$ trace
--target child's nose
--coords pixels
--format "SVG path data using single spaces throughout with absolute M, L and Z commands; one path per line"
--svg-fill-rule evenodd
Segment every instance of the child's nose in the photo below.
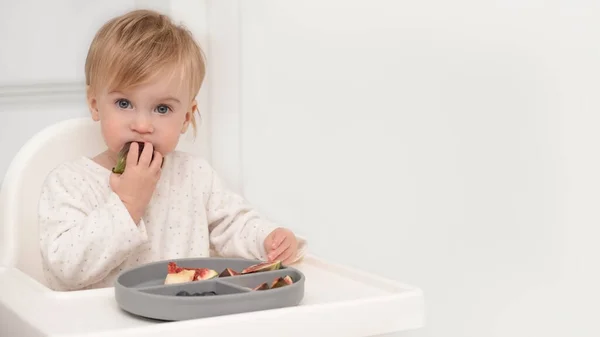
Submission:
M 154 130 L 152 122 L 150 116 L 149 116 L 145 113 L 137 113 L 134 119 L 131 124 L 131 129 L 139 133 L 152 133 Z

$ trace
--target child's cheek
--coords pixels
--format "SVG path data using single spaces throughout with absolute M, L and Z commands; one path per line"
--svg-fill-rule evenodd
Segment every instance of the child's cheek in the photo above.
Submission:
M 120 118 L 115 118 L 114 112 L 104 116 L 105 118 L 101 119 L 102 128 L 102 132 L 105 142 L 110 150 L 114 152 L 118 152 L 122 147 L 127 140 L 127 134 L 128 128 L 126 122 Z
M 174 151 L 176 147 L 177 143 L 177 137 L 174 138 L 173 135 L 168 135 L 168 137 L 160 137 L 160 143 L 157 144 L 157 148 L 156 150 L 158 151 L 164 156 Z
M 155 135 L 155 139 L 160 139 L 160 144 L 159 142 L 157 150 L 163 155 L 167 155 L 175 150 L 180 139 L 181 134 L 180 132 L 180 128 L 177 123 L 173 123 L 173 121 L 169 121 L 170 123 L 163 128 L 157 129 L 160 134 Z

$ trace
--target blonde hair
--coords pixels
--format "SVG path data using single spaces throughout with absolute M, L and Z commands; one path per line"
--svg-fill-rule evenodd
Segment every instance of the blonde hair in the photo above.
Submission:
M 90 46 L 85 63 L 85 74 L 87 89 L 96 92 L 101 89 L 114 90 L 125 89 L 146 82 L 159 71 L 167 67 L 182 67 L 182 73 L 188 80 L 189 89 L 193 99 L 199 91 L 205 76 L 205 63 L 202 50 L 189 31 L 183 25 L 175 25 L 167 16 L 151 10 L 135 10 L 114 18 L 104 24 L 96 34 Z M 196 123 L 193 111 L 191 120 L 192 126 L 196 131 Z

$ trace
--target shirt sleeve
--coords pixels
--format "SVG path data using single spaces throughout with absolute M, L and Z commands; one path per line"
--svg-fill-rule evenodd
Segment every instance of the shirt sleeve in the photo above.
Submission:
M 82 183 L 83 179 L 74 179 L 74 172 L 70 170 L 56 170 L 49 175 L 43 186 L 39 204 L 39 221 L 41 252 L 46 267 L 52 275 L 63 283 L 62 287 L 72 290 L 84 288 L 101 280 L 124 261 L 133 250 L 148 239 L 143 220 L 137 226 L 118 196 L 113 191 L 102 201 L 93 199 L 90 189 L 86 190 L 86 184 Z
M 227 189 L 215 171 L 206 163 L 202 163 L 208 167 L 210 184 L 207 199 L 207 212 L 211 244 L 218 255 L 225 257 L 238 257 L 251 259 L 268 260 L 264 245 L 265 238 L 275 229 L 279 227 L 262 216 L 239 195 Z M 299 254 L 296 259 L 301 258 L 300 254 L 304 254 L 304 239 L 298 241 L 303 244 L 298 250 Z

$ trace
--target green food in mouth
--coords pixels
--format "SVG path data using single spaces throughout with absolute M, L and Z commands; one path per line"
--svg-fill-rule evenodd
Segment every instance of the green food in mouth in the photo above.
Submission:
M 115 167 L 113 167 L 112 172 L 118 174 L 122 174 L 125 170 L 126 166 L 126 162 L 130 147 L 133 142 L 127 142 L 119 152 L 117 162 Z M 141 155 L 144 148 L 144 143 L 142 142 L 135 142 L 137 143 L 139 147 L 138 160 Z M 154 160 L 154 151 L 152 154 L 152 159 L 150 160 Z M 162 164 L 161 162 L 161 166 L 162 168 Z M 163 161 L 164 163 L 164 158 Z

